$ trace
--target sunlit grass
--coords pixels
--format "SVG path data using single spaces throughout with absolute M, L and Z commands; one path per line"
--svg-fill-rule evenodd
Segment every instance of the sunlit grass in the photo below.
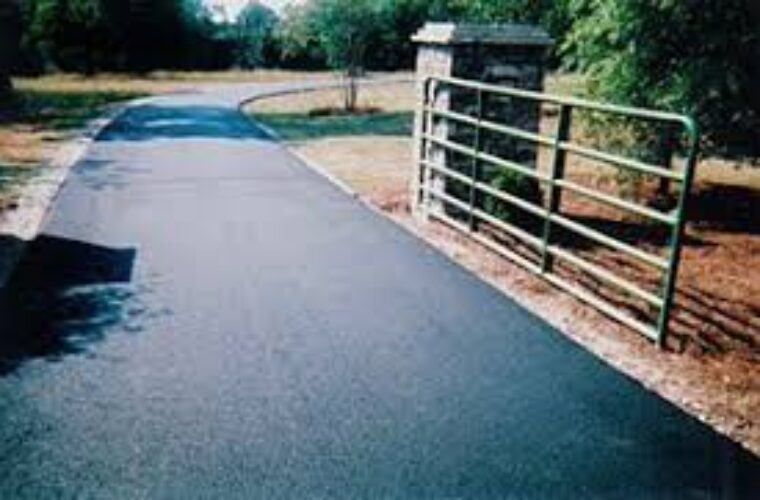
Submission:
M 410 136 L 412 132 L 413 117 L 412 113 L 397 112 L 393 113 L 380 112 L 375 114 L 322 116 L 317 117 L 294 113 L 256 115 L 258 119 L 278 132 L 283 139 L 289 141 L 299 141 L 331 137 L 364 136 L 372 135 L 389 136 Z

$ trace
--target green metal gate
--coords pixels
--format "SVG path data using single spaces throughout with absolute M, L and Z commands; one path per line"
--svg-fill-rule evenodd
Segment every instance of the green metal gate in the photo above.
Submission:
M 611 105 L 458 79 L 433 77 L 424 82 L 422 104 L 417 118 L 418 166 L 414 189 L 416 209 L 425 216 L 437 219 L 469 235 L 482 244 L 543 277 L 554 285 L 593 305 L 603 312 L 662 345 L 667 336 L 679 264 L 685 220 L 685 208 L 693 179 L 698 152 L 699 136 L 697 126 L 691 118 L 671 113 Z M 660 124 L 683 140 L 666 141 L 667 146 L 661 162 L 656 163 L 574 142 L 570 133 L 574 114 L 580 111 Z M 623 172 L 655 177 L 666 190 L 672 183 L 679 187 L 675 203 L 666 209 L 655 208 L 569 179 L 565 174 L 568 155 L 613 166 Z M 653 253 L 564 214 L 560 202 L 563 191 L 667 227 L 668 239 L 664 256 Z M 557 243 L 555 235 L 560 231 L 567 232 L 640 262 L 657 272 L 657 290 L 649 290 L 615 271 L 588 260 Z M 558 118 L 553 133 L 529 130 L 488 117 L 486 100 L 490 96 L 554 107 Z M 654 310 L 652 321 L 642 321 L 600 296 L 555 272 L 556 263 L 564 262 L 623 293 L 642 301 Z M 487 132 L 492 139 L 494 134 L 508 140 L 522 141 L 549 151 L 549 167 L 545 171 L 489 151 L 482 145 L 482 135 Z M 483 178 L 483 166 L 527 178 L 541 186 L 543 194 L 538 203 L 502 189 Z M 493 214 L 481 202 L 485 195 L 542 221 L 537 234 Z M 537 252 L 537 259 L 531 260 L 494 238 L 494 229 L 502 232 Z M 453 92 L 468 98 L 472 104 L 462 111 L 451 105 Z M 458 195 L 441 186 L 441 179 L 464 187 L 469 195 Z M 448 133 L 451 125 L 469 129 L 467 142 Z M 679 170 L 671 164 L 676 143 L 681 145 L 683 165 Z M 454 155 L 471 163 L 469 168 L 457 167 L 445 159 Z M 446 96 L 444 106 L 440 105 L 441 96 Z M 433 203 L 446 209 L 434 209 Z

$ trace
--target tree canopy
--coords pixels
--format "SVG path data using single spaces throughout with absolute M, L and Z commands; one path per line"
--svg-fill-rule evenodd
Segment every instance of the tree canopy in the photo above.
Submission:
M 24 35 L 21 48 L 23 56 L 19 68 L 27 72 L 58 70 L 91 73 L 98 71 L 146 71 L 158 68 L 202 68 L 213 66 L 213 45 L 218 42 L 213 37 L 214 24 L 201 0 L 23 0 L 23 15 Z
M 236 48 L 235 59 L 240 66 L 246 68 L 255 68 L 270 64 L 276 63 L 275 44 L 275 30 L 279 21 L 276 13 L 270 8 L 257 1 L 252 1 L 241 11 L 232 29 L 235 30 Z
M 591 94 L 604 100 L 689 113 L 698 117 L 711 149 L 760 154 L 760 144 L 757 139 L 760 128 L 760 45 L 760 6 L 748 0 L 660 0 L 649 2 L 634 0 L 570 0 L 570 14 L 576 19 L 564 44 L 566 63 L 574 65 L 589 75 Z
M 20 18 L 21 14 L 20 3 L 14 0 L 0 2 L 0 99 L 5 97 L 9 92 L 11 88 L 11 80 L 10 82 L 11 71 L 15 62 L 18 45 L 21 34 L 21 25 Z

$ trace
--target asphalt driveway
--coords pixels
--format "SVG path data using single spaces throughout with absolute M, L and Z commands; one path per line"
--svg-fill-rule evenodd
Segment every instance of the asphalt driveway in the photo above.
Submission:
M 0 319 L 0 498 L 678 498 L 760 498 L 759 460 L 566 340 L 561 334 L 443 256 L 331 185 L 237 112 L 237 100 L 271 88 L 246 87 L 152 99 L 128 110 L 99 137 L 60 193 L 42 234 L 32 245 L 6 291 Z

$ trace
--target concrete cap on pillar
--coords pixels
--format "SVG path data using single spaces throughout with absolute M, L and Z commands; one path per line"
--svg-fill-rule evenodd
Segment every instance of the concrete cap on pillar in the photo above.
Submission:
M 427 22 L 418 32 L 412 36 L 412 41 L 422 44 L 451 45 L 483 44 L 490 45 L 511 45 L 548 47 L 554 45 L 554 40 L 541 28 L 535 26 L 518 24 L 466 24 Z

